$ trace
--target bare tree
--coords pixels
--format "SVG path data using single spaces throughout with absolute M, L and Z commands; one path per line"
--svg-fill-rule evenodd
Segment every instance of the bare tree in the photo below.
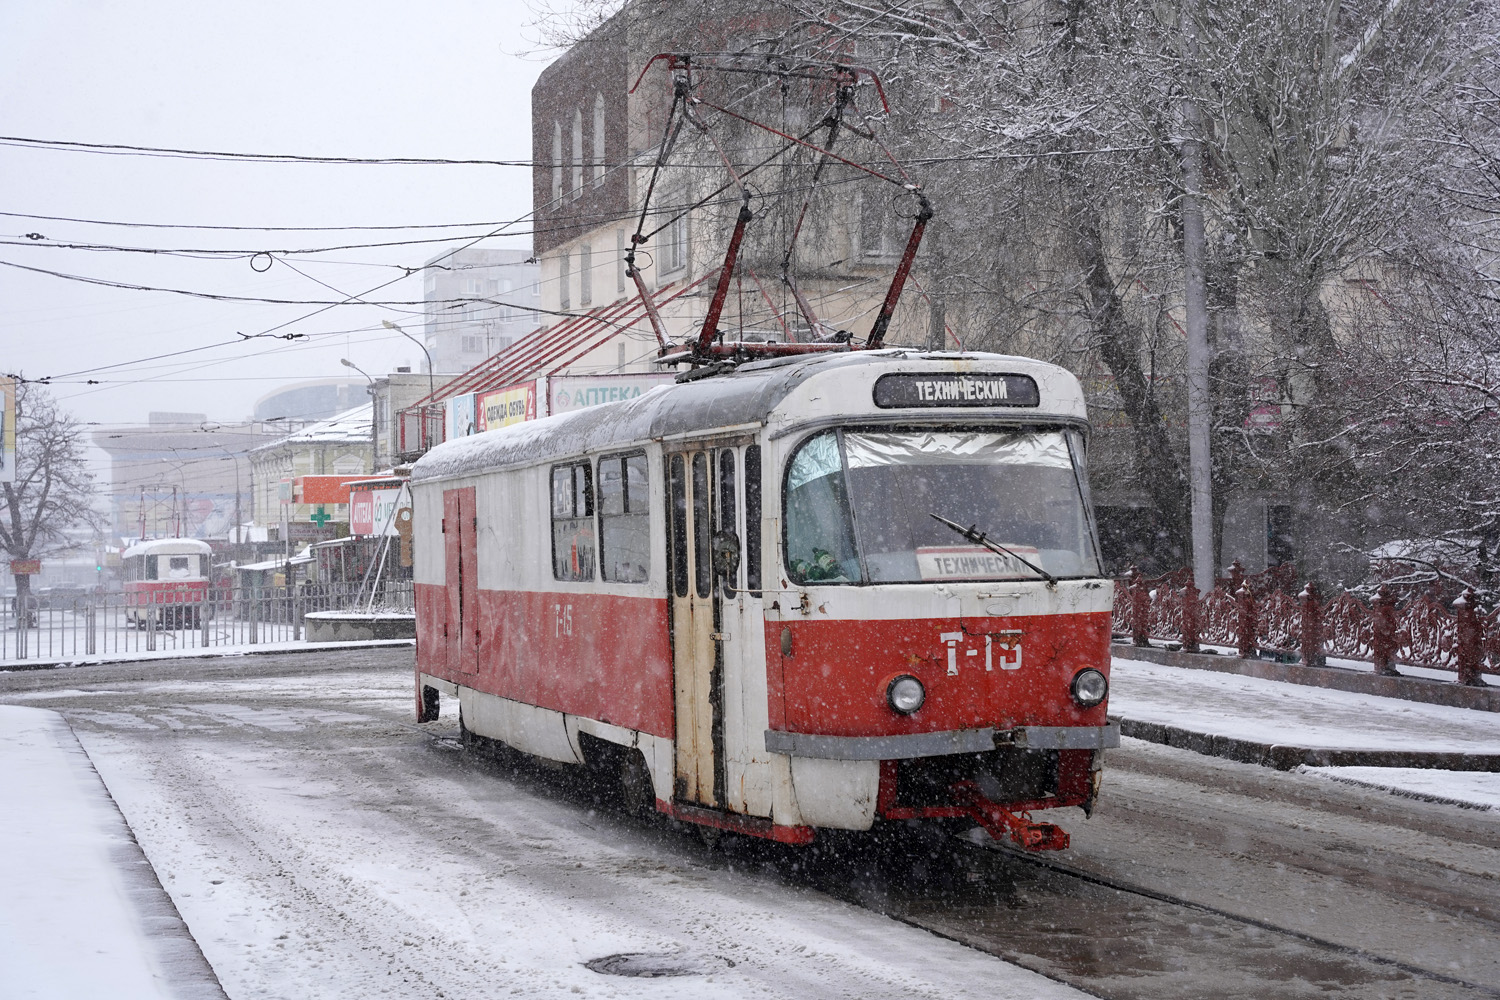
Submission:
M 83 432 L 75 419 L 60 410 L 41 385 L 17 380 L 16 468 L 14 482 L 0 485 L 5 504 L 0 522 L 0 548 L 14 560 L 37 560 L 69 548 L 68 530 L 81 526 L 100 527 L 104 519 L 92 505 L 94 494 L 93 475 L 86 469 Z M 20 574 L 15 577 L 17 609 L 29 607 L 30 575 Z
M 1409 371 L 1485 350 L 1475 298 L 1489 293 L 1473 235 L 1494 216 L 1494 175 L 1468 169 L 1470 209 L 1455 208 L 1450 187 L 1474 161 L 1494 165 L 1496 92 L 1476 77 L 1494 43 L 1494 3 L 1415 5 L 1404 0 L 1274 0 L 1254 5 L 1198 0 L 1188 10 L 1199 32 L 1199 59 L 1185 63 L 1180 7 L 1105 1 L 958 0 L 878 9 L 858 0 L 789 0 L 816 44 L 854 50 L 881 70 L 917 114 L 903 127 L 908 151 L 927 149 L 939 206 L 948 267 L 949 315 L 962 314 L 990 343 L 1065 362 L 1086 379 L 1096 413 L 1122 415 L 1133 460 L 1114 483 L 1147 496 L 1162 522 L 1157 554 L 1179 559 L 1186 539 L 1181 332 L 1174 330 L 1182 299 L 1181 112 L 1185 100 L 1198 107 L 1206 126 L 1214 392 L 1216 521 L 1238 492 L 1274 493 L 1292 502 L 1303 551 L 1322 549 L 1331 534 L 1358 543 L 1368 516 L 1350 498 L 1378 495 L 1386 472 L 1363 428 L 1379 426 L 1388 391 L 1371 398 L 1357 368 L 1378 325 L 1384 370 Z M 1442 333 L 1474 345 L 1466 351 L 1429 354 L 1437 302 L 1460 327 Z M 1435 420 L 1452 388 L 1422 406 Z M 1453 110 L 1456 94 L 1468 95 L 1467 114 Z
M 914 167 L 937 209 L 919 265 L 933 308 L 972 347 L 1027 354 L 1065 364 L 1083 377 L 1103 440 L 1092 470 L 1099 493 L 1145 498 L 1157 526 L 1142 556 L 1168 566 L 1186 555 L 1188 513 L 1183 335 L 1182 112 L 1190 101 L 1204 124 L 1216 524 L 1241 496 L 1272 496 L 1295 511 L 1296 548 L 1311 554 L 1336 538 L 1354 552 L 1380 534 L 1492 532 L 1500 513 L 1485 506 L 1500 484 L 1486 457 L 1496 345 L 1489 343 L 1497 287 L 1495 221 L 1500 215 L 1500 75 L 1494 63 L 1498 1 L 1414 3 L 1409 0 L 1190 0 L 1150 6 L 1118 0 L 940 0 L 888 6 L 856 0 L 721 0 L 712 16 L 725 23 L 760 12 L 755 43 L 782 51 L 868 64 L 881 73 L 895 110 L 883 131 L 897 156 Z M 678 50 L 695 48 L 702 7 L 665 0 L 635 0 L 626 8 Z M 1422 501 L 1422 481 L 1452 485 L 1465 500 L 1439 511 Z M 1198 57 L 1184 60 L 1184 13 L 1197 32 Z M 1309 561 L 1302 568 L 1326 576 L 1344 575 L 1350 567 Z M 1441 466 L 1463 461 L 1461 481 Z M 603 15 L 617 5 L 601 0 L 589 9 Z

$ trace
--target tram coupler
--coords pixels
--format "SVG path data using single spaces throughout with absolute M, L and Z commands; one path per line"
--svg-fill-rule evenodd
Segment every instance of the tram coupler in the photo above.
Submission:
M 967 780 L 954 783 L 951 788 L 955 800 L 996 841 L 1007 837 L 1024 849 L 1036 851 L 1066 849 L 1070 843 L 1069 833 L 1054 824 L 1032 821 L 1027 814 L 1017 815 L 986 797 L 975 782 Z

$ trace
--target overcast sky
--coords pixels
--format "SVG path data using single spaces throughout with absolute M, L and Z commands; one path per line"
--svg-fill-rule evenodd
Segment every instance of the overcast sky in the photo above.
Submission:
M 389 0 L 268 0 L 250 5 L 160 0 L 126 3 L 12 0 L 0 8 L 0 136 L 90 143 L 315 156 L 529 159 L 529 88 L 555 52 L 537 51 L 534 16 L 522 0 L 443 0 L 419 4 Z M 273 232 L 119 227 L 0 215 L 0 261 L 107 281 L 235 296 L 328 301 L 363 292 L 399 277 L 370 297 L 386 300 L 421 299 L 420 280 L 400 276 L 458 242 L 347 249 L 268 262 L 252 252 L 481 235 L 530 211 L 530 172 L 522 167 L 242 163 L 40 149 L 0 143 L 0 212 L 118 222 L 212 226 L 335 227 L 484 222 L 464 230 Z M 344 357 L 373 375 L 422 360 L 418 348 L 380 325 L 385 317 L 421 336 L 420 308 L 345 306 L 310 315 L 318 307 L 211 301 L 162 292 L 105 288 L 0 265 L 0 371 L 54 379 L 54 395 L 81 420 L 109 424 L 142 422 L 150 410 L 194 411 L 222 421 L 246 418 L 259 396 L 296 380 L 350 375 Z M 178 250 L 242 249 L 246 256 L 218 259 L 56 248 L 57 242 Z M 273 331 L 310 335 L 293 342 L 261 338 L 151 362 L 150 357 Z M 529 234 L 479 244 L 530 247 Z

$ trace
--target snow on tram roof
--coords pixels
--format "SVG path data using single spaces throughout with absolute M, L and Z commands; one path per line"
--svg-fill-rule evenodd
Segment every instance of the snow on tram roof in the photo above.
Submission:
M 122 559 L 155 554 L 211 554 L 212 550 L 208 543 L 196 539 L 176 538 L 144 540 L 134 543 L 122 553 Z
M 1040 407 L 1026 410 L 1024 416 L 1084 418 L 1083 394 L 1076 377 L 1064 368 L 1029 358 L 977 352 L 933 352 L 890 347 L 884 350 L 803 355 L 748 363 L 731 372 L 678 384 L 659 386 L 631 399 L 543 418 L 445 442 L 433 448 L 412 466 L 411 482 L 417 483 L 474 474 L 502 467 L 513 467 L 701 431 L 766 423 L 777 406 L 810 377 L 838 369 L 862 367 L 874 363 L 910 362 L 905 371 L 961 374 L 1001 372 L 1032 377 L 1039 385 Z M 999 407 L 965 411 L 971 418 L 1000 416 Z M 925 408 L 911 415 L 928 421 L 940 411 Z M 1007 409 L 1002 415 L 1019 416 L 1016 410 Z

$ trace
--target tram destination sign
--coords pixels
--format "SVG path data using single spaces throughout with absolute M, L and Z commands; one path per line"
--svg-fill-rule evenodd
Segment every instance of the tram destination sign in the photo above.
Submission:
M 1038 385 L 1031 376 L 1019 374 L 958 373 L 889 373 L 877 379 L 872 393 L 875 406 L 884 408 L 927 407 L 985 407 L 1008 406 L 1035 407 L 1040 402 Z

